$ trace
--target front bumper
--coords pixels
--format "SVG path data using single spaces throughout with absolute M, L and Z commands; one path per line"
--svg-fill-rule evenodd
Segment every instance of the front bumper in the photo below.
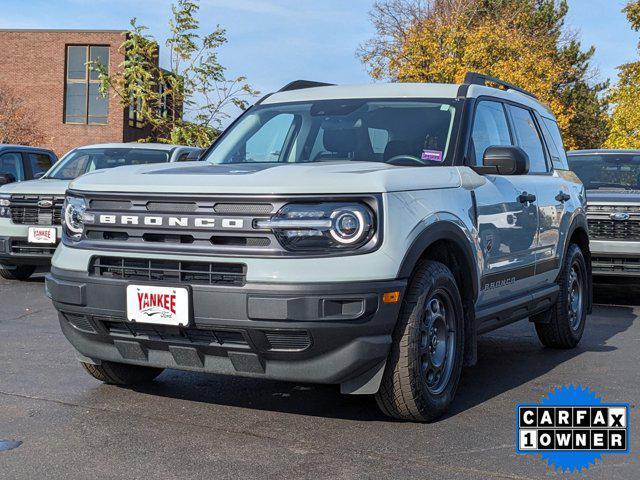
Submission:
M 6 236 L 0 236 L 0 265 L 6 265 L 10 266 L 19 265 L 28 265 L 47 266 L 51 264 L 52 257 L 57 247 L 57 243 L 52 245 L 44 244 L 30 244 L 27 237 L 15 236 L 10 237 Z
M 399 291 L 404 294 L 406 280 L 307 284 L 248 284 L 243 287 L 200 285 L 191 285 L 193 323 L 188 328 L 144 325 L 126 322 L 126 286 L 131 282 L 64 270 L 54 267 L 46 280 L 47 293 L 60 313 L 60 321 L 63 333 L 85 360 L 95 362 L 106 361 L 300 382 L 340 384 L 344 393 L 373 393 L 377 390 L 389 350 L 401 303 L 383 303 L 382 294 L 389 291 Z
M 592 256 L 592 267 L 593 275 L 600 276 L 615 276 L 640 278 L 640 241 L 593 240 L 590 240 L 590 248 Z

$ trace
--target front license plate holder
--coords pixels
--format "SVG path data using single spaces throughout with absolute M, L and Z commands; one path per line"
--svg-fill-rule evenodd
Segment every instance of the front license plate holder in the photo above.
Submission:
M 188 327 L 191 320 L 192 302 L 190 289 L 184 286 L 163 286 L 139 284 L 129 284 L 126 289 L 127 321 L 134 323 L 139 323 L 170 326 Z

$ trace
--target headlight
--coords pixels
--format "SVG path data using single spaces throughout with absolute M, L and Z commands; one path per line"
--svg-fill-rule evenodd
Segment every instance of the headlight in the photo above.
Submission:
M 0 218 L 10 218 L 10 207 L 9 209 L 10 201 L 10 196 L 8 195 L 0 195 Z
M 84 219 L 86 207 L 86 203 L 83 198 L 67 196 L 63 208 L 63 229 L 65 234 L 69 237 L 75 240 L 79 240 L 81 237 L 84 230 Z
M 356 249 L 363 246 L 371 239 L 375 232 L 374 216 L 369 207 L 360 203 L 338 203 L 329 202 L 314 204 L 287 204 L 273 217 L 269 220 L 257 221 L 256 226 L 261 229 L 271 229 L 285 249 L 293 251 L 313 251 L 324 252 L 334 250 Z

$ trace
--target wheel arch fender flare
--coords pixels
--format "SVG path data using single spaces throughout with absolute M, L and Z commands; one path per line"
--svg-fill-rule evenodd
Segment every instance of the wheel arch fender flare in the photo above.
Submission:
M 587 238 L 587 242 L 585 256 L 585 260 L 587 268 L 587 276 L 588 302 L 588 313 L 592 313 L 593 301 L 593 292 L 592 271 L 590 254 L 588 242 L 589 236 L 588 223 L 586 214 L 584 212 L 580 213 L 577 213 L 572 220 L 566 236 L 562 250 L 562 255 L 560 264 L 562 269 L 572 239 L 577 230 L 581 230 Z M 577 245 L 582 248 L 584 245 Z
M 473 248 L 473 241 L 463 228 L 453 221 L 437 221 L 427 226 L 418 234 L 405 254 L 399 269 L 397 278 L 410 278 L 415 267 L 420 259 L 429 247 L 442 240 L 454 242 L 464 256 L 464 260 L 470 271 L 473 294 L 473 303 L 477 299 L 479 288 L 478 264 L 476 255 Z

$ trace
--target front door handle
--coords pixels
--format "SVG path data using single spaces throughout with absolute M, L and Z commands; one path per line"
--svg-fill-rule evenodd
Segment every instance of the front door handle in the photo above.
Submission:
M 527 193 L 528 192 L 524 192 L 518 196 L 518 201 L 523 204 L 531 203 L 535 202 L 537 198 L 536 195 Z
M 564 203 L 569 200 L 570 200 L 571 196 L 570 195 L 566 193 L 561 191 L 555 198 L 557 202 Z

